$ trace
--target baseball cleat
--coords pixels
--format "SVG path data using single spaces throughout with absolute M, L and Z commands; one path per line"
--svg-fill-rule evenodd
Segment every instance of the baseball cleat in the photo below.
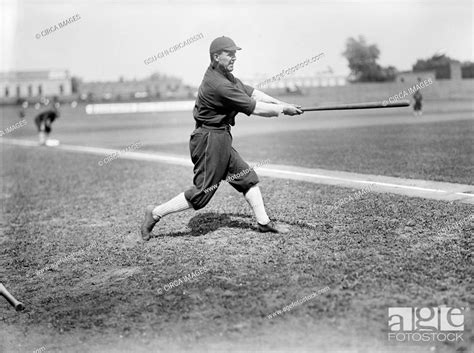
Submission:
M 259 232 L 264 233 L 269 232 L 276 233 L 280 233 L 284 234 L 289 232 L 289 228 L 287 226 L 277 225 L 275 222 L 271 221 L 267 224 L 263 225 L 257 222 L 257 227 Z
M 156 220 L 153 218 L 152 212 L 154 208 L 155 207 L 151 205 L 146 207 L 145 215 L 144 220 L 141 226 L 141 234 L 142 238 L 144 241 L 148 241 L 151 237 L 151 233 L 154 227 L 159 220 L 160 219 Z

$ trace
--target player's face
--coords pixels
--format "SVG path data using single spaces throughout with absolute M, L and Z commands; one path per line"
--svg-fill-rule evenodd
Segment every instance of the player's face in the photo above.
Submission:
M 221 66 L 229 72 L 232 72 L 234 68 L 234 63 L 236 60 L 236 51 L 224 51 L 219 54 L 218 61 L 220 66 Z

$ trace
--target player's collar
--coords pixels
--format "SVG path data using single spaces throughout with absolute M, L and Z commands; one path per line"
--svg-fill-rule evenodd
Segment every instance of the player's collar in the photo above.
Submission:
M 231 73 L 224 69 L 220 66 L 218 65 L 215 67 L 211 66 L 213 65 L 211 64 L 210 68 L 218 72 L 224 76 L 226 78 L 233 83 L 237 82 L 236 81 L 236 80 L 232 73 Z

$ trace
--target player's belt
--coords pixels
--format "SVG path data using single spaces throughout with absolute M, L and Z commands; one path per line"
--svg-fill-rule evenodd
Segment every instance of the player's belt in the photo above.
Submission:
M 204 124 L 196 124 L 196 128 L 202 128 L 210 130 L 211 130 L 230 131 L 231 129 L 230 125 L 227 124 L 225 125 L 216 126 Z

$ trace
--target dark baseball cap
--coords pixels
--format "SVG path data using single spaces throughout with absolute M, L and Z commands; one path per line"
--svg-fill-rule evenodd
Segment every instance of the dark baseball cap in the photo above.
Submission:
M 241 50 L 241 48 L 237 46 L 236 45 L 234 41 L 231 38 L 223 36 L 217 38 L 213 40 L 210 46 L 210 54 L 211 54 L 224 50 L 228 51 L 232 51 Z

